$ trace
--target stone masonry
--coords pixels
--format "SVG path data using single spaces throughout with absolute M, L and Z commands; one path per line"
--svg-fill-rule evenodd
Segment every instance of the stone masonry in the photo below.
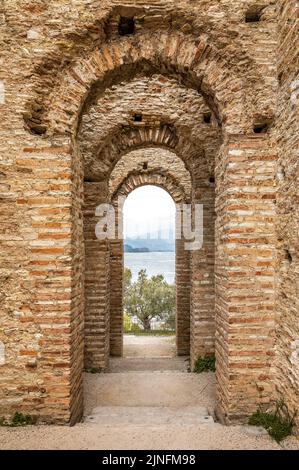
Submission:
M 95 235 L 97 205 L 115 202 L 118 195 L 126 195 L 144 183 L 162 186 L 178 203 L 204 204 L 203 249 L 187 252 L 182 241 L 176 243 L 177 329 L 177 354 L 190 355 L 192 366 L 198 357 L 216 353 L 217 415 L 223 423 L 244 422 L 258 407 L 283 398 L 290 412 L 299 408 L 299 201 L 298 197 L 299 81 L 299 5 L 297 0 L 125 0 L 52 0 L 3 0 L 0 7 L 0 141 L 0 228 L 0 296 L 1 300 L 0 417 L 19 411 L 37 416 L 41 422 L 75 424 L 83 414 L 83 367 L 106 371 L 110 355 L 122 355 L 122 298 L 123 248 L 121 240 L 98 240 Z

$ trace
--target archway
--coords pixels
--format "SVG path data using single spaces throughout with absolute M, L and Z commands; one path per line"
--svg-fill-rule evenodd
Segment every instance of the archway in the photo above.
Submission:
M 183 334 L 177 320 L 182 320 L 182 312 L 177 312 L 177 284 L 176 257 L 176 206 L 170 194 L 164 189 L 155 185 L 147 184 L 133 189 L 126 198 L 123 207 L 123 235 L 124 256 L 123 299 L 123 357 L 151 359 L 161 357 L 169 359 L 183 353 L 177 346 L 181 347 L 182 341 L 178 341 L 178 335 Z M 186 348 L 189 353 L 189 343 Z
M 177 289 L 176 293 L 177 349 L 177 355 L 190 356 L 190 253 L 184 249 L 184 240 L 179 238 L 176 242 L 176 283 Z M 111 276 L 110 291 L 111 295 L 110 300 L 110 353 L 117 356 L 122 355 L 123 307 L 122 302 L 123 295 L 121 282 L 123 270 L 123 244 L 122 240 L 113 240 L 110 246 Z M 169 175 L 149 170 L 146 170 L 141 173 L 130 173 L 116 191 L 113 196 L 112 200 L 115 207 L 119 196 L 127 197 L 134 190 L 145 185 L 152 185 L 157 186 L 167 191 L 177 205 L 178 211 L 181 209 L 183 204 L 188 202 L 188 197 L 184 190 L 174 178 Z M 176 217 L 180 217 L 179 211 Z
M 212 29 L 204 10 L 195 12 L 200 20 L 192 21 L 193 6 L 180 18 L 173 4 L 160 10 L 161 22 L 153 27 L 148 24 L 148 11 L 142 11 L 146 24 L 132 37 L 119 37 L 116 27 L 121 13 L 112 7 L 84 22 L 78 39 L 73 26 L 57 44 L 52 41 L 42 49 L 36 49 L 37 54 L 26 70 L 22 87 L 18 84 L 17 111 L 24 110 L 24 117 L 13 121 L 16 125 L 15 170 L 7 169 L 17 190 L 13 197 L 10 215 L 20 233 L 19 247 L 22 270 L 11 270 L 7 283 L 18 279 L 20 287 L 14 304 L 28 330 L 28 348 L 39 333 L 43 338 L 35 351 L 33 365 L 26 362 L 26 352 L 8 368 L 9 381 L 21 367 L 24 374 L 24 390 L 18 398 L 24 408 L 35 405 L 35 397 L 27 396 L 32 375 L 44 385 L 35 393 L 41 404 L 37 411 L 47 419 L 53 414 L 57 420 L 75 422 L 82 412 L 82 385 L 83 341 L 87 345 L 95 331 L 104 341 L 94 343 L 87 352 L 105 361 L 109 351 L 108 337 L 110 300 L 110 246 L 108 241 L 99 242 L 94 237 L 95 205 L 111 200 L 108 179 L 118 160 L 131 151 L 159 145 L 175 152 L 185 163 L 191 175 L 191 200 L 206 205 L 208 242 L 201 252 L 191 256 L 191 316 L 194 327 L 191 332 L 192 358 L 214 350 L 215 330 L 212 319 L 216 303 L 216 337 L 218 409 L 224 420 L 241 419 L 272 396 L 271 373 L 271 352 L 273 344 L 274 288 L 274 265 L 270 259 L 275 249 L 274 225 L 275 203 L 274 199 L 275 143 L 264 125 L 273 118 L 273 71 L 264 73 L 268 60 L 256 59 L 254 49 L 248 52 L 244 32 L 235 34 L 236 20 L 220 5 L 215 6 L 220 19 Z M 124 83 L 151 76 L 159 93 L 161 81 L 175 79 L 174 98 L 169 94 L 170 112 L 157 112 L 142 100 L 153 101 L 154 94 L 143 95 L 144 82 L 138 108 L 125 124 L 122 114 L 123 100 L 118 96 L 117 119 L 101 133 L 92 120 L 92 109 L 103 96 L 116 86 L 120 95 L 125 96 Z M 91 161 L 82 149 L 82 128 L 91 121 L 95 146 Z M 181 104 L 191 96 L 191 90 L 201 97 L 203 106 L 182 105 L 183 116 L 176 112 Z M 216 238 L 212 229 L 215 217 L 214 192 L 216 187 Z M 19 358 L 16 340 L 9 354 Z M 84 308 L 90 311 L 83 335 Z M 85 246 L 83 240 L 82 211 L 85 223 Z M 190 116 L 201 127 L 190 125 Z M 5 305 L 11 313 L 10 297 Z M 264 133 L 257 134 L 254 130 L 265 129 Z M 216 263 L 214 253 L 215 239 L 217 251 Z M 83 191 L 86 204 L 82 210 Z M 29 217 L 22 217 L 24 207 Z M 45 227 L 52 231 L 45 234 Z

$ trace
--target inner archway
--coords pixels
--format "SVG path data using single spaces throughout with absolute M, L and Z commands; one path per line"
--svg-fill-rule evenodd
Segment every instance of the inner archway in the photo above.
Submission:
M 177 332 L 176 291 L 175 228 L 176 206 L 171 196 L 162 188 L 151 185 L 145 185 L 134 190 L 128 195 L 123 208 L 124 255 L 123 302 L 123 324 L 124 328 L 123 343 L 123 357 L 172 357 L 177 355 L 176 336 Z
M 190 352 L 190 257 L 189 252 L 185 250 L 185 241 L 181 238 L 176 240 L 175 247 L 176 268 L 175 275 L 177 288 L 176 297 L 176 329 L 177 333 L 176 338 L 176 353 L 181 356 L 189 356 Z M 123 356 L 123 350 L 123 277 L 124 255 L 123 234 L 120 239 L 110 241 L 110 351 L 110 355 L 115 356 Z M 148 169 L 141 172 L 131 172 L 114 193 L 112 200 L 117 217 L 116 223 L 118 234 L 122 229 L 123 223 L 122 214 L 119 214 L 118 205 L 121 198 L 125 198 L 136 189 L 145 186 L 153 186 L 163 188 L 168 194 L 176 205 L 176 218 L 181 216 L 180 211 L 182 204 L 187 203 L 189 199 L 184 190 L 174 178 L 169 174 L 158 172 L 155 170 Z

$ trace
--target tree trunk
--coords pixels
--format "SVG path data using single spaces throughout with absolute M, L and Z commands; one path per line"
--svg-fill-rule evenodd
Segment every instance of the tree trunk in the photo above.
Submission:
M 142 323 L 143 323 L 143 326 L 145 331 L 149 331 L 151 330 L 151 326 L 150 321 L 149 319 L 144 319 Z

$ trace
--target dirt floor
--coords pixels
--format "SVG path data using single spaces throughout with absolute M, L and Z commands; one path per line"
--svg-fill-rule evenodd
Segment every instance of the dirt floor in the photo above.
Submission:
M 172 357 L 174 349 L 173 337 L 133 337 L 125 337 L 125 358 L 111 360 L 110 372 L 101 374 L 85 374 L 85 410 L 83 422 L 71 428 L 66 426 L 30 426 L 22 428 L 0 428 L 0 449 L 96 449 L 100 450 L 135 449 L 192 449 L 273 449 L 292 448 L 299 449 L 299 441 L 295 438 L 289 438 L 280 446 L 273 441 L 263 429 L 246 426 L 233 426 L 227 427 L 215 422 L 214 410 L 215 398 L 215 378 L 213 373 L 194 374 L 187 372 L 188 366 L 186 359 Z M 150 351 L 155 352 L 155 358 L 149 357 Z
M 175 343 L 175 336 L 144 336 L 124 335 L 124 351 L 123 353 L 124 357 L 149 357 L 153 358 L 158 357 L 175 357 L 176 352 Z

